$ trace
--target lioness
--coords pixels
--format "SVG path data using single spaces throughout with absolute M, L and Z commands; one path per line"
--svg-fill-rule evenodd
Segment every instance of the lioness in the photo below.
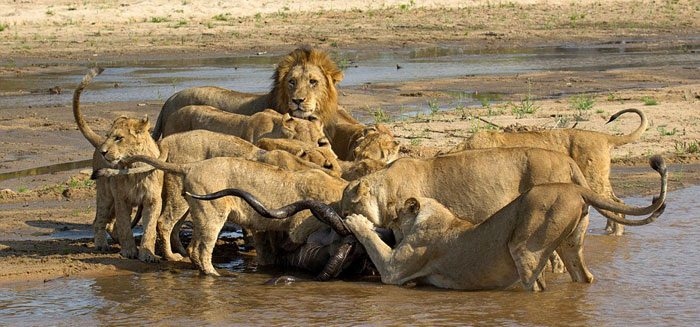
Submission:
M 367 159 L 371 159 L 389 163 L 397 159 L 399 155 L 399 144 L 394 138 L 391 132 L 384 126 L 380 124 L 372 126 L 366 126 L 359 124 L 338 123 L 326 129 L 331 140 L 333 150 L 338 156 L 339 160 L 351 161 Z
M 327 169 L 299 157 L 304 156 L 305 152 L 294 154 L 280 150 L 264 150 L 236 136 L 222 134 L 205 130 L 196 130 L 166 136 L 159 143 L 160 154 L 159 159 L 166 162 L 179 164 L 199 161 L 216 157 L 234 157 L 266 163 L 291 171 L 296 171 L 312 169 L 321 169 L 328 174 L 334 176 L 339 176 L 339 172 Z M 186 214 L 188 207 L 183 196 L 183 186 L 182 177 L 176 174 L 165 173 L 162 191 L 163 197 L 163 208 L 159 218 L 157 228 L 158 234 L 164 242 L 163 247 L 164 257 L 171 261 L 178 261 L 182 259 L 181 255 L 172 252 L 172 246 L 184 254 L 184 252 L 177 233 L 172 233 L 175 225 Z M 142 173 L 154 169 L 149 165 L 135 169 L 101 169 L 96 176 L 105 177 Z M 162 194 L 160 189 L 153 189 L 158 194 Z M 259 174 L 250 177 L 260 178 Z
M 158 171 L 149 171 L 129 176 L 118 176 L 97 181 L 96 215 L 93 225 L 95 232 L 95 243 L 99 250 L 107 248 L 105 228 L 112 220 L 113 211 L 116 217 L 114 226 L 116 237 L 121 247 L 120 255 L 129 258 L 134 258 L 138 255 L 140 261 L 156 261 L 154 247 L 156 232 L 156 218 L 161 210 L 161 199 L 159 191 L 162 184 L 163 174 Z M 160 152 L 155 142 L 148 133 L 150 126 L 148 119 L 135 119 L 120 117 L 114 121 L 106 138 L 98 135 L 87 124 L 80 111 L 80 96 L 83 90 L 104 69 L 94 68 L 89 71 L 75 90 L 73 98 L 73 113 L 78 127 L 84 136 L 96 149 L 93 158 L 93 170 L 117 165 L 123 157 L 131 155 L 143 155 L 158 156 Z M 138 251 L 131 231 L 131 216 L 133 207 L 142 206 L 144 232 L 141 247 Z M 153 190 L 158 190 L 157 194 Z
M 268 108 L 272 108 L 282 114 L 289 113 L 294 117 L 303 118 L 314 116 L 319 118 L 324 126 L 330 126 L 338 122 L 357 124 L 359 123 L 346 112 L 338 107 L 336 84 L 343 79 L 343 73 L 324 51 L 302 47 L 289 53 L 281 59 L 272 77 L 273 82 L 271 92 L 262 95 L 237 92 L 216 87 L 198 87 L 186 89 L 175 94 L 166 101 L 162 109 L 152 134 L 155 139 L 159 139 L 164 124 L 172 113 L 187 105 L 209 105 L 224 111 L 247 115 L 251 115 Z
M 128 162 L 144 162 L 166 172 L 184 176 L 184 191 L 195 194 L 203 194 L 230 187 L 256 191 L 264 203 L 276 206 L 304 199 L 315 199 L 329 204 L 339 201 L 347 182 L 339 178 L 330 176 L 320 170 L 315 169 L 293 172 L 269 165 L 238 158 L 221 157 L 185 164 L 168 163 L 149 156 L 135 156 L 124 160 Z M 328 227 L 309 215 L 300 213 L 288 219 L 274 220 L 263 218 L 244 202 L 237 198 L 225 198 L 209 202 L 191 199 L 187 197 L 193 224 L 193 236 L 188 250 L 191 260 L 204 274 L 219 275 L 212 265 L 211 254 L 219 233 L 227 219 L 243 227 L 257 232 L 274 231 L 283 232 L 286 236 L 281 240 L 272 240 L 273 244 L 256 247 L 256 255 L 259 264 L 266 265 L 277 263 L 307 241 L 307 237 L 320 229 Z M 256 246 L 260 238 L 256 237 Z
M 615 195 L 609 180 L 610 166 L 610 150 L 614 147 L 638 140 L 649 125 L 643 112 L 637 109 L 626 109 L 613 114 L 608 122 L 614 121 L 622 114 L 631 112 L 637 114 L 641 119 L 640 126 L 633 132 L 628 135 L 618 136 L 592 131 L 573 129 L 560 129 L 506 133 L 491 131 L 477 132 L 450 151 L 452 153 L 463 150 L 496 147 L 536 147 L 564 153 L 573 158 L 581 169 L 591 189 L 600 194 L 605 194 L 616 201 L 621 202 Z M 623 226 L 608 220 L 607 230 L 615 235 L 622 235 L 624 231 Z M 612 214 L 602 210 L 602 214 L 609 218 Z
M 438 157 L 421 159 L 409 158 L 398 159 L 385 168 L 350 183 L 344 192 L 342 202 L 343 216 L 352 213 L 362 214 L 378 226 L 382 226 L 396 218 L 397 209 L 410 197 L 432 197 L 443 203 L 458 215 L 467 219 L 476 219 L 472 223 L 479 223 L 509 203 L 534 185 L 549 183 L 573 183 L 578 185 L 587 186 L 586 181 L 575 162 L 569 157 L 561 153 L 535 148 L 491 148 L 486 149 L 463 151 Z
M 374 233 L 374 225 L 364 216 L 355 214 L 345 218 L 345 225 L 353 232 L 365 249 L 380 273 L 382 282 L 389 284 L 402 284 L 415 281 L 444 288 L 474 290 L 507 288 L 519 281 L 525 290 L 542 291 L 546 287 L 542 272 L 549 255 L 556 250 L 561 256 L 574 282 L 590 283 L 594 280 L 583 259 L 583 243 L 588 222 L 586 213 L 589 205 L 614 212 L 632 215 L 652 215 L 644 220 L 630 221 L 623 218 L 616 223 L 642 225 L 654 221 L 662 212 L 665 199 L 667 178 L 665 165 L 661 157 L 654 157 L 649 163 L 661 174 L 661 193 L 650 206 L 642 208 L 631 207 L 605 198 L 584 187 L 568 183 L 536 185 L 479 225 L 474 225 L 456 216 L 446 207 L 434 199 L 426 198 L 409 198 L 398 212 L 398 219 L 390 221 L 389 225 L 401 239 L 393 250 Z
M 210 106 L 198 105 L 200 106 L 186 106 L 172 113 L 163 126 L 163 137 L 173 134 L 198 129 L 204 129 L 216 132 L 237 136 L 254 144 L 262 138 L 281 138 L 294 139 L 315 144 L 326 139 L 323 129 L 318 119 L 305 120 L 292 117 L 288 114 L 283 115 L 271 110 L 265 110 L 249 116 L 222 111 Z

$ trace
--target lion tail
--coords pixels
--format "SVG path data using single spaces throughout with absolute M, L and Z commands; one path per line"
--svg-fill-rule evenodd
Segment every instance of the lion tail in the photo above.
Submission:
M 142 162 L 154 167 L 165 172 L 172 173 L 180 175 L 184 175 L 188 173 L 190 169 L 187 164 L 178 164 L 166 162 L 158 158 L 142 155 L 135 155 L 127 158 L 123 161 L 131 163 L 138 162 Z
M 79 129 L 85 138 L 97 149 L 104 142 L 104 138 L 100 136 L 91 129 L 85 120 L 80 110 L 80 96 L 85 87 L 90 84 L 94 77 L 102 73 L 105 69 L 97 67 L 89 70 L 80 83 L 74 92 L 72 104 L 74 117 Z
M 642 134 L 648 127 L 648 121 L 645 115 L 641 110 L 633 108 L 628 108 L 620 111 L 612 115 L 606 124 L 614 121 L 623 114 L 631 112 L 636 114 L 640 117 L 641 121 L 639 126 L 636 130 L 631 133 L 627 135 L 620 136 L 614 135 L 609 135 L 609 140 L 616 146 L 626 144 L 635 141 L 640 138 Z
M 662 214 L 665 209 L 665 202 L 667 190 L 667 168 L 663 158 L 657 155 L 650 158 L 650 166 L 660 174 L 661 182 L 661 187 L 660 194 L 654 197 L 652 204 L 646 207 L 633 207 L 625 204 L 612 201 L 597 194 L 589 189 L 581 188 L 582 195 L 586 203 L 597 208 L 628 215 L 640 216 L 650 214 L 647 218 L 639 220 L 629 220 L 625 218 L 612 215 L 608 217 L 618 223 L 625 225 L 629 225 L 636 226 L 648 224 L 656 220 Z

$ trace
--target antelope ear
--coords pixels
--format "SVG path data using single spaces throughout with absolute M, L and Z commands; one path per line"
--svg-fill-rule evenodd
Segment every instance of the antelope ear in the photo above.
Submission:
M 420 209 L 420 203 L 417 198 L 412 197 L 408 199 L 407 199 L 404 204 L 405 209 L 407 210 L 413 214 L 417 215 L 419 213 Z

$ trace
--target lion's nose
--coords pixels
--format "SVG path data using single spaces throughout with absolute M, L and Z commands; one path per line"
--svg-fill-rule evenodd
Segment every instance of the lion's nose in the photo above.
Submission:
M 292 99 L 292 102 L 297 105 L 299 105 L 304 102 L 305 98 L 294 98 L 296 99 Z

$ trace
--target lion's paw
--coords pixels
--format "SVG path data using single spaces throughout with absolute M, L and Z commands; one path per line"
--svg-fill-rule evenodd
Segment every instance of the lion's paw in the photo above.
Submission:
M 355 233 L 361 231 L 372 230 L 374 227 L 373 223 L 364 216 L 359 214 L 352 214 L 347 216 L 344 222 L 348 228 L 349 228 Z
M 149 262 L 154 263 L 159 262 L 160 258 L 154 254 L 151 250 L 143 248 L 139 250 L 138 259 L 143 262 Z
M 164 256 L 167 261 L 180 261 L 184 260 L 184 256 L 178 253 L 173 253 L 169 255 Z
M 135 248 L 122 248 L 121 252 L 120 250 L 120 255 L 126 258 L 132 259 L 137 258 L 138 254 L 138 250 Z

